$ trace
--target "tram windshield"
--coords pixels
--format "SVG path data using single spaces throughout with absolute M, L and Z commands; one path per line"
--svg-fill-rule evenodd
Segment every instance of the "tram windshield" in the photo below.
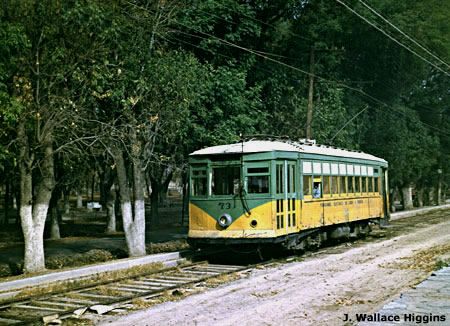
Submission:
M 212 195 L 233 195 L 239 193 L 239 188 L 241 177 L 241 170 L 239 166 L 228 166 L 224 167 L 212 167 Z
M 191 187 L 192 185 L 191 194 L 194 196 L 206 196 L 207 194 L 207 176 L 206 167 L 205 169 L 199 170 L 195 170 L 192 172 L 192 176 Z

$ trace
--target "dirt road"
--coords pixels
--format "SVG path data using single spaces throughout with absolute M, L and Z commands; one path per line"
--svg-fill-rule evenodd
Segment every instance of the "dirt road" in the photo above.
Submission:
M 104 325 L 307 325 L 353 325 L 343 321 L 345 314 L 354 315 L 358 313 L 374 313 L 386 303 L 395 298 L 402 292 L 426 278 L 434 268 L 439 257 L 448 258 L 450 253 L 450 212 L 446 211 L 393 222 L 390 228 L 376 231 L 370 239 L 349 244 L 344 244 L 331 248 L 326 248 L 302 258 L 302 260 L 252 272 L 249 276 L 176 302 L 167 302 L 142 311 L 119 317 L 109 317 L 101 323 Z

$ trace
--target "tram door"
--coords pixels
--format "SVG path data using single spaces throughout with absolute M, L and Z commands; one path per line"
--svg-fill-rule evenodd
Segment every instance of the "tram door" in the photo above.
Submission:
M 298 215 L 297 210 L 298 202 L 296 202 L 296 185 L 297 179 L 296 161 L 283 160 L 285 161 L 276 161 L 276 190 L 275 194 L 276 202 L 276 228 L 282 233 L 287 233 L 296 231 L 298 220 Z
M 383 199 L 383 209 L 384 217 L 387 221 L 390 217 L 390 212 L 389 191 L 388 174 L 387 169 L 383 168 L 382 171 L 381 177 L 382 177 L 381 187 L 381 191 Z

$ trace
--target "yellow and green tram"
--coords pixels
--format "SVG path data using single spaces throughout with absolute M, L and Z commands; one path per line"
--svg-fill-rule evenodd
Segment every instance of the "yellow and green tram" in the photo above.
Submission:
M 302 249 L 309 244 L 316 243 L 329 238 L 354 237 L 366 234 L 370 231 L 370 223 L 377 222 L 384 218 L 388 218 L 387 173 L 388 163 L 384 160 L 369 154 L 306 142 L 260 140 L 252 140 L 243 142 L 201 149 L 190 154 L 190 172 L 189 229 L 188 240 L 191 245 L 198 247 L 213 245 L 265 244 L 272 243 L 280 244 L 289 249 Z

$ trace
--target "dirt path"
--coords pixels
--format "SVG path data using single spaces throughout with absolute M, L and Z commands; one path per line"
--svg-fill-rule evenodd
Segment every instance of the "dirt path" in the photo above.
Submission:
M 437 257 L 450 254 L 450 214 L 446 212 L 439 217 L 423 217 L 416 219 L 423 224 L 407 227 L 405 232 L 396 231 L 404 222 L 399 222 L 389 229 L 379 239 L 374 238 L 351 245 L 344 244 L 334 248 L 324 249 L 299 261 L 253 272 L 247 277 L 205 292 L 190 296 L 178 302 L 169 302 L 122 317 L 111 317 L 103 321 L 104 325 L 291 325 L 345 325 L 343 314 L 372 313 L 381 308 L 383 304 L 397 297 L 401 292 L 426 278 L 434 267 Z

